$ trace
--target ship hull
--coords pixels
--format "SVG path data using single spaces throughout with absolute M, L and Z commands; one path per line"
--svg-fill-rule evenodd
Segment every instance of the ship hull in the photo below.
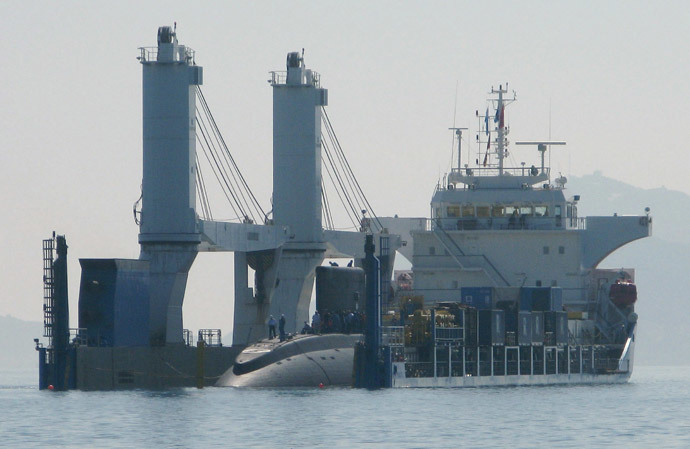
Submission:
M 561 374 L 537 375 L 491 376 L 450 377 L 410 378 L 392 378 L 392 387 L 396 388 L 452 388 L 518 386 L 533 386 L 579 384 L 609 384 L 624 383 L 628 381 L 631 373 L 619 373 L 617 374 Z
M 617 364 L 617 369 L 601 372 L 586 372 L 590 369 L 594 371 L 596 365 L 593 360 L 587 362 L 581 361 L 576 373 L 533 374 L 466 376 L 445 376 L 411 377 L 406 376 L 405 362 L 392 362 L 390 372 L 390 386 L 394 388 L 452 388 L 518 386 L 532 386 L 582 384 L 616 384 L 628 382 L 633 372 L 635 341 L 634 329 L 626 342 Z
M 238 355 L 235 365 L 223 374 L 215 386 L 266 388 L 331 386 L 352 386 L 355 344 L 362 339 L 361 335 L 332 334 L 320 336 L 299 336 L 287 342 L 264 340 L 247 348 Z M 390 362 L 390 386 L 394 388 L 451 388 L 588 384 L 614 384 L 627 382 L 632 374 L 634 350 L 634 335 L 627 342 L 618 364 L 618 369 L 602 373 L 587 373 L 585 368 L 580 368 L 583 372 L 575 373 L 498 375 L 406 377 L 405 362 Z

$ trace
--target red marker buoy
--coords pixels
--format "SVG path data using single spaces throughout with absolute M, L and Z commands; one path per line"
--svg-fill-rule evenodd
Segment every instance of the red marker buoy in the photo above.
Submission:
M 322 388 L 320 389 L 324 388 L 324 384 L 323 383 L 319 383 L 319 388 Z
M 52 385 L 48 385 L 48 389 L 50 390 L 54 390 L 54 386 L 51 384 Z

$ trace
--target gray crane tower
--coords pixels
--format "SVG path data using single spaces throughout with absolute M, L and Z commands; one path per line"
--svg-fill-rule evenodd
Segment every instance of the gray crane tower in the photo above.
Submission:
M 158 35 L 158 48 L 143 50 L 140 59 L 143 69 L 143 168 L 142 201 L 139 241 L 141 248 L 140 260 L 148 262 L 149 286 L 149 338 L 152 346 L 182 342 L 182 304 L 189 270 L 198 252 L 213 251 L 233 251 L 235 263 L 234 273 L 235 283 L 233 345 L 245 345 L 266 337 L 266 320 L 269 314 L 286 316 L 286 332 L 295 332 L 308 315 L 316 267 L 327 257 L 364 257 L 364 232 L 325 231 L 322 226 L 321 181 L 321 139 L 322 107 L 327 105 L 327 90 L 321 87 L 319 75 L 305 67 L 303 57 L 298 53 L 288 53 L 286 72 L 272 72 L 273 106 L 273 216 L 265 224 L 220 222 L 200 219 L 196 212 L 196 89 L 202 82 L 202 67 L 195 65 L 194 51 L 178 43 L 175 31 L 168 27 L 160 27 Z M 388 245 L 391 256 L 399 245 L 399 239 L 392 238 Z M 249 268 L 254 269 L 254 288 L 248 288 Z

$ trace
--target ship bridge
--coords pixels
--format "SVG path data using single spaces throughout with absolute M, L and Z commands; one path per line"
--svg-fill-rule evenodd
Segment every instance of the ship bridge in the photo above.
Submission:
M 400 233 L 409 244 L 399 251 L 412 262 L 414 278 L 414 294 L 424 297 L 425 302 L 458 301 L 462 287 L 498 287 L 551 286 L 563 288 L 565 302 L 581 305 L 588 301 L 592 273 L 603 259 L 618 248 L 630 242 L 651 235 L 651 218 L 647 210 L 644 215 L 585 217 L 578 216 L 579 195 L 567 196 L 565 186 L 567 178 L 560 176 L 552 181 L 550 168 L 545 165 L 545 154 L 553 146 L 565 145 L 564 141 L 520 141 L 515 144 L 536 147 L 540 160 L 534 165 L 521 163 L 519 167 L 504 165 L 508 152 L 510 127 L 505 118 L 505 108 L 516 98 L 506 99 L 507 85 L 491 90 L 490 107 L 496 113 L 476 114 L 479 124 L 476 136 L 478 158 L 463 164 L 461 145 L 463 128 L 452 128 L 457 139 L 456 164 L 437 186 L 430 204 L 432 216 L 428 219 L 388 217 L 381 220 L 386 227 Z
M 577 200 L 566 201 L 564 194 L 562 189 L 462 189 L 437 189 L 431 202 L 433 226 L 437 226 L 447 230 L 494 230 L 527 229 L 536 230 L 578 228 L 582 223 L 577 218 Z

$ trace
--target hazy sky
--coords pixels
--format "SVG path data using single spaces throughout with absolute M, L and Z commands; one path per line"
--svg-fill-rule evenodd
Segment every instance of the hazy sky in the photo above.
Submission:
M 80 257 L 138 257 L 137 232 L 131 213 L 141 182 L 141 69 L 136 59 L 138 46 L 155 46 L 157 27 L 177 21 L 179 42 L 195 49 L 197 64 L 204 66 L 204 93 L 235 158 L 258 198 L 267 209 L 271 193 L 272 109 L 268 71 L 285 69 L 285 53 L 305 49 L 306 65 L 322 74 L 322 85 L 329 89 L 329 114 L 351 164 L 378 215 L 425 216 L 436 180 L 448 169 L 457 85 L 456 125 L 476 129 L 475 109 L 484 110 L 486 94 L 492 86 L 508 82 L 519 98 L 505 113 L 513 141 L 549 137 L 569 143 L 553 150 L 552 168 L 564 174 L 581 175 L 600 170 L 607 176 L 645 188 L 664 186 L 690 194 L 684 126 L 689 123 L 690 73 L 690 7 L 688 2 L 585 1 L 463 2 L 458 1 L 392 2 L 351 1 L 209 2 L 82 2 L 1 1 L 0 123 L 4 237 L 0 249 L 0 314 L 31 320 L 42 319 L 41 241 L 54 230 L 67 235 L 70 252 L 70 287 L 72 315 L 76 316 Z M 231 254 L 200 255 L 192 270 L 185 310 L 185 326 L 228 328 L 231 312 Z M 515 162 L 536 163 L 536 150 L 514 148 Z M 214 200 L 214 217 L 230 217 L 229 208 Z

